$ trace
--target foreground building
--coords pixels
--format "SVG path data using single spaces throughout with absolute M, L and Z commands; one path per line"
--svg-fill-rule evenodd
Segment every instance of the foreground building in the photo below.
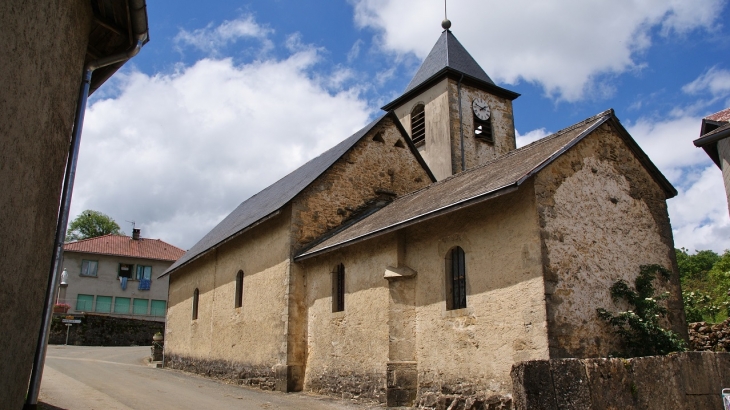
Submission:
M 666 201 L 677 193 L 622 126 L 611 109 L 517 150 L 511 102 L 519 95 L 494 84 L 449 30 L 445 30 L 402 96 L 383 108 L 388 112 L 358 132 L 244 202 L 164 273 L 170 280 L 165 355 L 173 366 L 285 391 L 303 390 L 383 401 L 392 406 L 428 404 L 445 394 L 480 400 L 509 400 L 511 365 L 524 360 L 607 355 L 618 346 L 612 331 L 596 316 L 596 307 L 615 308 L 608 289 L 618 278 L 633 282 L 642 264 L 657 263 L 671 270 L 668 326 L 687 337 Z
M 716 165 L 721 169 L 729 208 L 730 211 L 730 107 L 702 119 L 700 138 L 694 141 L 694 146 L 703 148 Z
M 77 314 L 88 312 L 150 320 L 164 320 L 166 312 L 168 289 L 168 277 L 157 279 L 171 264 L 182 256 L 185 251 L 158 239 L 141 238 L 139 229 L 134 229 L 132 237 L 121 235 L 107 235 L 64 244 L 63 268 L 67 279 L 65 284 L 61 284 L 57 300 L 57 304 L 65 304 L 70 307 L 68 313 Z
M 28 392 L 28 385 L 40 332 L 54 250 L 54 234 L 59 218 L 59 205 L 77 104 L 86 64 L 129 50 L 137 41 L 136 35 L 147 35 L 147 17 L 144 0 L 115 1 L 111 0 L 75 0 L 50 2 L 34 0 L 3 0 L 0 4 L 0 81 L 2 88 L 0 100 L 0 135 L 2 139 L 0 155 L 0 218 L 3 222 L 0 228 L 0 304 L 3 310 L 0 320 L 4 335 L 0 340 L 0 402 L 3 408 L 20 409 Z M 95 70 L 90 81 L 90 91 L 94 91 L 123 65 L 124 60 Z

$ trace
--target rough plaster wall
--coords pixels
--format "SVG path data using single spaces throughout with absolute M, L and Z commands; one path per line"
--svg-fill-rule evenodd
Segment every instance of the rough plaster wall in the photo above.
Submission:
M 167 300 L 168 294 L 169 275 L 158 280 L 157 276 L 161 275 L 173 262 L 104 255 L 79 253 L 75 252 L 64 252 L 63 268 L 68 271 L 68 286 L 65 290 L 65 299 L 60 303 L 68 303 L 71 307 L 68 313 L 76 313 L 77 294 L 130 298 L 130 311 L 133 305 L 133 299 L 148 299 L 148 312 L 150 307 L 150 300 Z M 138 290 L 139 281 L 129 280 L 126 290 L 122 290 L 118 276 L 119 263 L 134 264 L 133 275 L 136 271 L 136 265 L 152 266 L 152 273 L 150 290 Z M 82 260 L 98 260 L 97 277 L 80 276 Z M 96 298 L 92 309 L 96 309 Z
M 491 94 L 473 87 L 461 84 L 461 101 L 463 125 L 465 161 L 465 168 L 469 169 L 489 161 L 516 148 L 516 144 L 512 101 Z M 449 80 L 448 89 L 451 112 L 451 145 L 453 173 L 461 172 L 461 158 L 458 81 Z M 474 137 L 474 116 L 472 108 L 472 101 L 477 98 L 484 98 L 490 107 L 494 141 L 493 144 L 479 140 Z
M 406 131 L 411 135 L 411 113 L 416 105 L 424 103 L 425 119 L 425 143 L 419 144 L 418 150 L 438 181 L 452 175 L 451 154 L 451 138 L 449 126 L 449 103 L 447 89 L 448 80 L 445 79 L 395 109 L 396 114 Z
M 0 94 L 0 133 L 3 147 L 0 153 L 0 212 L 3 221 L 0 233 L 0 262 L 3 268 L 0 278 L 0 301 L 3 311 L 0 323 L 5 335 L 0 339 L 2 369 L 0 373 L 0 403 L 9 408 L 21 408 L 25 397 L 38 334 L 50 266 L 61 186 L 91 20 L 91 8 L 88 1 L 51 0 L 47 1 L 5 0 L 0 3 L 0 79 L 3 88 Z
M 284 211 L 281 215 L 254 228 L 240 237 L 232 240 L 199 260 L 171 275 L 169 305 L 167 321 L 166 347 L 170 354 L 211 361 L 222 360 L 253 366 L 270 366 L 286 363 L 287 347 L 286 333 L 288 276 L 289 272 L 289 215 Z M 244 271 L 243 307 L 235 309 L 235 279 L 239 269 Z M 198 320 L 191 321 L 192 297 L 195 287 L 200 289 Z
M 720 159 L 723 178 L 729 209 L 730 211 L 730 138 L 725 138 L 717 143 L 718 152 Z
M 657 263 L 673 271 L 673 277 L 667 289 L 671 291 L 669 303 L 671 328 L 686 337 L 687 333 L 681 301 L 681 295 L 664 192 L 608 124 L 606 123 L 536 175 L 535 184 L 543 245 L 551 358 L 603 356 L 616 349 L 617 340 L 606 325 L 596 317 L 596 308 L 617 309 L 610 297 L 609 288 L 617 279 L 624 279 L 632 285 L 641 265 Z
M 518 361 L 548 357 L 539 234 L 531 189 L 528 185 L 515 192 L 409 228 L 407 232 L 406 263 L 418 272 L 416 294 L 417 328 L 417 356 L 419 372 L 419 394 L 443 390 L 461 394 L 477 391 L 493 394 L 505 394 L 511 391 L 510 368 Z M 455 246 L 463 247 L 466 257 L 467 309 L 447 311 L 445 299 L 446 255 Z
M 389 331 L 388 320 L 389 292 L 387 280 L 383 278 L 386 267 L 396 262 L 395 241 L 391 235 L 302 262 L 301 267 L 306 271 L 308 316 L 308 357 L 304 389 L 327 394 L 359 396 L 375 400 L 384 400 L 385 380 L 389 349 Z M 345 265 L 345 308 L 343 312 L 332 312 L 332 282 L 331 273 L 339 262 Z
M 363 210 L 383 195 L 378 193 L 379 190 L 401 195 L 427 186 L 431 181 L 426 172 L 406 145 L 402 136 L 390 118 L 386 118 L 383 124 L 370 132 L 326 172 L 316 180 L 293 200 L 292 211 L 293 249 L 299 249 Z M 380 132 L 384 142 L 373 141 L 373 137 Z M 394 146 L 399 139 L 403 147 Z

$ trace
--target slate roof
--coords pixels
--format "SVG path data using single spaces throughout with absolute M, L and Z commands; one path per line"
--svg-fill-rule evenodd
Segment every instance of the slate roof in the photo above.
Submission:
M 459 78 L 463 74 L 465 80 L 475 82 L 488 89 L 511 100 L 516 98 L 520 95 L 497 86 L 457 39 L 450 30 L 444 30 L 436 43 L 400 97 L 383 107 L 384 110 L 389 110 L 395 107 L 398 103 L 407 99 L 416 94 L 422 89 L 428 86 L 434 81 L 449 73 L 454 74 Z
M 491 198 L 511 188 L 516 188 L 529 178 L 601 125 L 609 121 L 614 124 L 631 149 L 664 188 L 670 198 L 678 193 L 643 152 L 616 119 L 613 110 L 607 110 L 561 131 L 525 146 L 480 166 L 455 175 L 407 195 L 398 198 L 377 212 L 347 227 L 297 255 L 294 260 L 300 260 L 341 247 L 359 240 L 369 238 L 392 231 L 429 218 L 441 215 L 452 210 Z
M 135 240 L 128 236 L 110 234 L 102 236 L 63 244 L 64 252 L 73 252 L 98 254 L 167 261 L 174 261 L 181 257 L 186 251 L 159 239 L 154 239 L 142 238 Z
M 400 123 L 393 113 L 385 113 L 354 134 L 327 151 L 298 168 L 271 185 L 243 202 L 170 267 L 161 276 L 168 274 L 214 247 L 222 243 L 263 219 L 277 212 L 330 167 L 372 129 L 386 117 L 390 116 L 394 123 L 401 131 L 402 135 L 407 136 Z M 430 175 L 430 171 L 409 138 L 405 138 L 411 150 L 424 168 Z

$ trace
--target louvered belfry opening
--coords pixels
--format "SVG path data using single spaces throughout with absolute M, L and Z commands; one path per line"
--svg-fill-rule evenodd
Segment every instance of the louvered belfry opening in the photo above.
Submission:
M 333 272 L 332 297 L 333 302 L 332 305 L 332 311 L 337 312 L 344 311 L 345 301 L 344 299 L 345 295 L 345 268 L 343 264 L 338 264 Z
M 411 113 L 411 131 L 412 141 L 416 144 L 425 141 L 425 110 L 423 104 L 419 104 L 414 107 Z
M 494 143 L 493 132 L 492 127 L 491 118 L 485 121 L 481 121 L 475 118 L 474 129 L 474 136 L 477 138 L 490 143 Z
M 461 309 L 466 308 L 466 288 L 465 265 L 465 254 L 462 248 L 457 246 L 449 251 L 447 258 L 447 275 L 446 279 L 447 291 L 446 298 L 448 310 Z

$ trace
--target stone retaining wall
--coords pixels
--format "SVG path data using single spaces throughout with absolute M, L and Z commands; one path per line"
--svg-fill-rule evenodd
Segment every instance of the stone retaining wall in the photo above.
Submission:
M 686 352 L 665 356 L 645 357 L 629 359 L 558 359 L 521 362 L 513 366 L 512 371 L 514 406 L 516 410 L 552 410 L 563 409 L 567 410 L 632 409 L 722 409 L 721 390 L 730 386 L 730 353 L 696 352 Z
M 705 322 L 700 322 L 690 323 L 688 327 L 689 331 L 690 350 L 699 351 L 720 351 L 718 352 L 730 351 L 730 317 L 723 322 L 718 324 L 709 324 Z
M 71 325 L 68 334 L 68 345 L 97 346 L 128 346 L 135 345 L 139 346 L 152 345 L 152 338 L 156 332 L 164 333 L 165 323 L 161 322 L 133 319 L 91 314 L 73 315 L 75 319 L 80 319 L 82 323 Z M 65 316 L 55 315 L 52 320 L 49 344 L 66 344 L 67 327 L 61 322 Z
M 201 359 L 188 357 L 172 354 L 165 355 L 165 367 L 176 369 L 198 374 L 220 380 L 229 383 L 257 387 L 263 390 L 276 390 L 276 373 L 274 367 L 247 365 L 230 361 Z

